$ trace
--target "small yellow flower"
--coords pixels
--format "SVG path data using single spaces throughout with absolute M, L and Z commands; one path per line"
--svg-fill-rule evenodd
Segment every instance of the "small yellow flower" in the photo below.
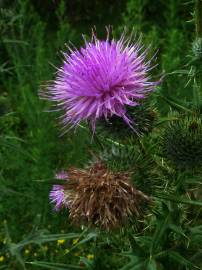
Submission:
M 67 254 L 71 251 L 69 249 L 65 249 L 65 254 Z
M 64 244 L 65 240 L 66 239 L 59 239 L 58 241 L 57 239 L 57 244 L 60 245 Z
M 76 245 L 78 243 L 79 239 L 77 238 L 78 239 L 73 239 L 73 245 Z
M 0 262 L 3 262 L 5 258 L 4 256 L 0 256 Z
M 94 255 L 92 254 L 88 254 L 87 257 L 88 260 L 93 260 L 94 259 Z
M 26 255 L 30 253 L 29 249 L 27 249 L 24 251 L 24 255 L 25 253 Z

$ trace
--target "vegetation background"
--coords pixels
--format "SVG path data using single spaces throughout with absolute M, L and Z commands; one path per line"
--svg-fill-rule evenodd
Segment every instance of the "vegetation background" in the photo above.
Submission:
M 89 149 L 93 147 L 90 134 L 84 130 L 78 129 L 76 133 L 68 133 L 61 137 L 57 119 L 57 113 L 46 113 L 50 106 L 38 99 L 38 90 L 43 82 L 54 78 L 55 66 L 59 66 L 62 62 L 61 51 L 65 51 L 65 43 L 70 41 L 77 46 L 83 45 L 82 34 L 90 37 L 92 27 L 96 26 L 97 36 L 103 39 L 106 35 L 105 26 L 113 24 L 114 34 L 118 38 L 125 25 L 129 29 L 134 28 L 137 33 L 143 33 L 143 39 L 146 46 L 151 45 L 150 55 L 157 51 L 158 66 L 154 71 L 154 76 L 164 73 L 165 77 L 160 89 L 163 95 L 181 99 L 185 97 L 192 99 L 191 85 L 187 85 L 187 78 L 182 73 L 178 74 L 176 70 L 183 70 L 188 62 L 195 34 L 195 28 L 193 20 L 194 1 L 174 0 L 101 0 L 72 0 L 68 1 L 56 0 L 0 0 L 0 192 L 0 269 L 38 269 L 42 267 L 49 269 L 75 269 L 79 268 L 92 269 L 119 269 L 125 265 L 127 258 L 117 256 L 119 251 L 128 247 L 128 243 L 121 237 L 115 234 L 111 244 L 108 243 L 107 236 L 103 235 L 103 242 L 107 244 L 103 248 L 97 263 L 94 262 L 95 244 L 95 232 L 89 232 L 74 227 L 70 224 L 66 213 L 55 213 L 49 202 L 49 194 L 55 173 L 58 169 L 67 168 L 71 165 L 78 166 L 83 166 L 90 157 Z M 151 261 L 150 269 L 195 269 L 191 263 L 187 267 L 186 260 L 183 265 L 179 267 L 175 263 L 165 268 Z M 169 110 L 168 105 L 161 100 L 157 100 L 157 105 L 162 115 L 166 115 Z M 127 269 L 141 269 L 136 267 Z M 179 256 L 178 261 L 183 260 Z

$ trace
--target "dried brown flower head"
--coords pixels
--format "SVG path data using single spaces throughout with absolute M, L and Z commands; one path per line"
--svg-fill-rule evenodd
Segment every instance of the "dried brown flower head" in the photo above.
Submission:
M 131 174 L 128 172 L 113 172 L 107 169 L 106 165 L 100 161 L 85 169 L 72 168 L 68 170 L 68 180 L 64 187 L 64 199 L 68 200 L 68 206 L 71 220 L 75 224 L 86 224 L 101 227 L 99 228 L 105 229 L 116 228 L 124 224 L 130 216 L 139 216 L 140 210 L 140 205 L 141 201 L 150 201 L 149 197 L 138 190 L 130 183 Z

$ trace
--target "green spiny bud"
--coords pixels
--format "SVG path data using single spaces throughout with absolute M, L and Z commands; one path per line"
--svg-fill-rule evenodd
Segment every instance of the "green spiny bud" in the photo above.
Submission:
M 101 119 L 101 120 L 97 122 L 97 129 L 99 133 L 105 136 L 113 139 L 117 139 L 121 141 L 123 141 L 127 140 L 131 138 L 137 138 L 147 134 L 151 132 L 154 126 L 155 121 L 157 117 L 157 112 L 156 110 L 153 106 L 149 105 L 144 104 L 134 107 L 128 107 L 127 110 L 127 115 L 130 120 L 131 118 L 133 130 L 131 127 L 128 126 L 128 125 L 122 118 L 114 115 L 106 121 L 105 119 Z
M 178 167 L 185 168 L 193 168 L 202 165 L 202 118 L 195 116 L 184 116 L 184 117 L 170 123 L 165 132 L 163 136 L 163 151 L 166 157 L 174 164 Z
M 130 171 L 131 175 L 132 182 L 141 190 L 146 193 L 151 195 L 157 190 L 161 183 L 158 180 L 157 175 L 154 168 L 154 163 L 152 157 L 149 155 L 145 155 L 137 145 L 129 144 L 131 145 L 125 145 L 119 144 L 121 145 L 116 145 L 110 146 L 100 153 L 99 158 L 104 161 L 107 165 L 108 169 L 115 172 L 120 171 Z

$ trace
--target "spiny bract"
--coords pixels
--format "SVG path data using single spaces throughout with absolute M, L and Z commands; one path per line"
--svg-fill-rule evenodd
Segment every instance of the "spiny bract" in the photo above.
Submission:
M 150 133 L 154 127 L 156 119 L 157 119 L 157 111 L 154 106 L 148 104 L 144 102 L 145 103 L 139 102 L 139 106 L 131 107 L 127 106 L 126 109 L 127 114 L 129 118 L 133 121 L 133 129 L 130 128 L 121 117 L 114 115 L 107 120 L 107 121 L 103 118 L 98 121 L 97 124 L 97 130 L 99 133 L 105 137 L 109 137 L 123 142 L 128 140 L 141 137 Z
M 167 127 L 165 132 L 163 136 L 163 150 L 166 157 L 173 162 L 176 166 L 181 167 L 194 167 L 202 165 L 202 122 L 201 117 L 193 116 L 186 116 L 178 120 L 174 121 Z

